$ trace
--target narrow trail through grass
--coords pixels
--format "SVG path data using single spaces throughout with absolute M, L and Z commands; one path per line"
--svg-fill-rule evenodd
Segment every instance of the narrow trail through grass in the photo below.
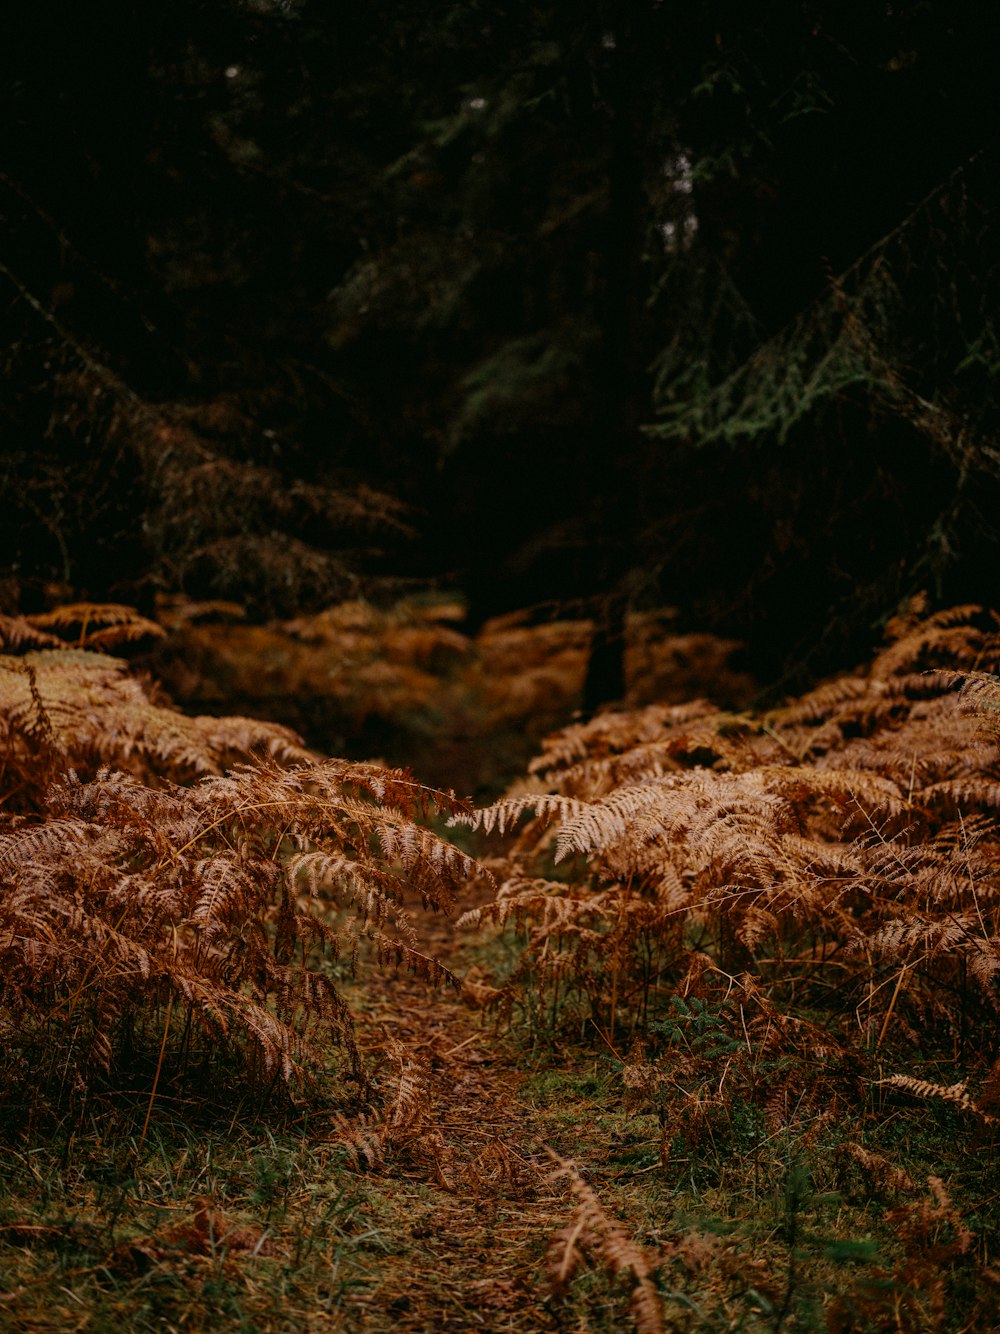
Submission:
M 523 1093 L 525 1078 L 512 1056 L 451 987 L 431 993 L 423 983 L 399 974 L 368 990 L 370 999 L 361 1020 L 362 1034 L 385 1031 L 419 1061 L 426 1079 L 427 1105 L 425 1130 L 441 1135 L 439 1164 L 430 1164 L 425 1156 L 407 1164 L 406 1155 L 386 1166 L 380 1186 L 399 1261 L 386 1266 L 377 1285 L 360 1300 L 357 1316 L 367 1327 L 403 1330 L 548 1329 L 554 1326 L 542 1303 L 546 1293 L 540 1270 L 547 1240 L 566 1218 L 565 1189 L 551 1181 L 551 1163 L 544 1151 L 545 1123 Z M 448 926 L 442 922 L 436 942 L 446 956 Z
M 231 1083 L 192 1097 L 166 1079 L 140 1156 L 135 1151 L 148 1097 L 115 1095 L 90 1122 L 51 1135 L 7 1133 L 0 1182 L 0 1331 L 21 1334 L 169 1334 L 428 1333 L 581 1331 L 602 1334 L 646 1326 L 636 1322 L 636 1270 L 612 1278 L 598 1237 L 584 1225 L 572 1181 L 554 1178 L 550 1150 L 575 1163 L 596 1197 L 605 1238 L 615 1232 L 657 1276 L 653 1299 L 671 1330 L 948 1329 L 948 1319 L 911 1304 L 897 1325 L 891 1312 L 910 1291 L 909 1268 L 941 1256 L 955 1309 L 985 1311 L 962 1241 L 950 1241 L 958 1216 L 938 1207 L 922 1183 L 943 1176 L 967 1208 L 991 1193 L 992 1160 L 969 1157 L 954 1108 L 896 1110 L 865 1138 L 876 1165 L 900 1160 L 913 1180 L 905 1183 L 857 1172 L 842 1155 L 846 1129 L 813 1134 L 809 1120 L 776 1138 L 749 1117 L 718 1148 L 710 1141 L 663 1160 L 656 1113 L 629 1106 L 596 1032 L 582 1043 L 525 1024 L 501 1033 L 469 993 L 390 970 L 368 970 L 351 995 L 363 1051 L 383 1107 L 364 1113 L 332 1072 L 324 1097 L 307 1091 L 287 1113 L 253 1106 Z M 452 921 L 419 910 L 410 914 L 421 946 L 464 976 L 481 959 L 501 966 L 510 942 L 457 932 Z M 578 1241 L 590 1258 L 560 1285 L 552 1278 Z M 830 1326 L 826 1302 L 839 1292 L 846 1315 Z M 361 1149 L 381 1132 L 386 1138 L 370 1164 Z M 878 1292 L 889 1324 L 869 1323 Z M 912 1235 L 901 1256 L 897 1232 L 902 1218 Z M 395 1107 L 410 1109 L 394 1133 Z

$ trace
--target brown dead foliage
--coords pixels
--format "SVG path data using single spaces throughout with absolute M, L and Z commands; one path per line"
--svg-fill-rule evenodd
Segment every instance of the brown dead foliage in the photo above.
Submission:
M 237 1057 L 256 1088 L 300 1077 L 329 1042 L 342 1047 L 354 1077 L 364 1082 L 350 1014 L 328 962 L 343 956 L 352 968 L 362 956 L 408 969 L 435 983 L 448 971 L 418 947 L 402 906 L 406 897 L 445 912 L 477 869 L 474 861 L 426 826 L 431 815 L 462 810 L 452 796 L 422 786 L 400 769 L 314 758 L 287 728 L 240 718 L 189 718 L 170 706 L 117 659 L 76 647 L 38 648 L 31 634 L 5 626 L 8 642 L 27 651 L 0 658 L 0 1005 L 8 1092 L 24 1091 L 32 1068 L 34 1093 L 72 1103 L 147 1048 L 155 1061 L 150 1109 L 163 1071 L 188 1068 L 214 1050 Z M 118 609 L 72 607 L 44 618 L 47 627 L 98 625 L 128 640 L 137 623 Z

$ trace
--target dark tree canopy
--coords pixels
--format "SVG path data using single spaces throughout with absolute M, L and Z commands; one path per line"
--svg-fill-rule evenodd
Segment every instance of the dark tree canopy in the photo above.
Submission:
M 875 624 L 911 593 L 995 599 L 997 225 L 992 11 L 972 2 L 709 4 L 681 9 L 664 3 L 400 4 L 387 0 L 356 10 L 305 0 L 85 6 L 41 0 L 13 24 L 3 53 L 5 146 L 0 172 L 5 383 L 0 470 L 9 503 L 0 562 L 29 602 L 52 580 L 86 593 L 143 598 L 158 586 L 233 597 L 262 614 L 295 610 L 361 589 L 436 578 L 466 592 L 477 615 L 560 599 L 603 610 L 610 640 L 626 601 L 676 604 L 690 623 L 743 636 L 767 675 L 855 655 Z

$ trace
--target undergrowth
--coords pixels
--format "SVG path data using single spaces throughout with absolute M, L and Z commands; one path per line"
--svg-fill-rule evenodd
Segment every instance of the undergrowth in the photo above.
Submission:
M 555 733 L 509 796 L 480 812 L 383 764 L 317 758 L 288 728 L 246 719 L 189 717 L 109 651 L 158 631 L 126 608 L 79 605 L 42 617 L 4 617 L 0 663 L 0 1131 L 7 1168 L 0 1186 L 0 1313 L 34 1329 L 573 1329 L 599 1331 L 976 1331 L 1000 1324 L 997 1181 L 1000 804 L 1000 629 L 977 608 L 900 616 L 875 662 L 762 716 L 694 702 L 609 711 Z M 447 913 L 465 888 L 479 900 L 463 971 L 424 945 L 404 905 Z M 463 981 L 462 1001 L 435 999 L 423 981 Z
M 828 1329 L 986 1328 L 984 1311 L 996 1312 L 996 1277 L 986 1242 L 963 1221 L 939 1172 L 913 1173 L 871 1147 L 878 1127 L 909 1106 L 930 1119 L 947 1111 L 971 1152 L 984 1156 L 995 1195 L 995 1129 L 1000 1101 L 998 868 L 1000 639 L 995 618 L 969 607 L 923 617 L 916 607 L 890 626 L 890 642 L 867 669 L 839 678 L 765 716 L 725 713 L 705 702 L 606 713 L 552 735 L 524 781 L 505 798 L 465 819 L 494 836 L 530 817 L 493 867 L 500 883 L 494 901 L 465 915 L 465 924 L 512 924 L 521 943 L 509 968 L 476 978 L 483 999 L 529 1033 L 535 1050 L 557 1051 L 576 1033 L 602 1048 L 624 1104 L 655 1117 L 658 1162 L 668 1178 L 682 1164 L 737 1163 L 741 1182 L 761 1180 L 763 1145 L 794 1142 L 804 1163 L 822 1150 L 903 1192 L 890 1217 L 901 1249 L 871 1290 L 844 1292 L 824 1312 Z M 607 1268 L 630 1271 L 638 1326 L 653 1329 L 647 1274 L 657 1255 L 640 1263 L 594 1223 L 596 1206 L 578 1186 L 578 1226 L 596 1236 L 589 1249 Z M 793 1318 L 791 1299 L 758 1284 L 757 1318 L 775 1330 Z M 579 1267 L 579 1235 L 557 1262 L 557 1287 Z
M 185 707 L 209 710 L 235 707 L 289 723 L 325 752 L 354 755 L 386 754 L 412 767 L 428 781 L 493 798 L 523 768 L 546 732 L 564 723 L 581 704 L 593 623 L 545 608 L 493 618 L 471 635 L 461 628 L 466 609 L 461 601 L 425 595 L 382 608 L 359 600 L 338 604 L 316 614 L 264 625 L 246 623 L 239 605 L 161 599 L 157 613 L 170 633 L 153 647 L 149 660 L 157 676 Z M 683 701 L 693 693 L 708 693 L 729 707 L 752 698 L 756 684 L 733 665 L 739 645 L 708 634 L 679 634 L 669 613 L 629 615 L 624 628 L 624 668 L 628 702 L 635 704 L 656 700 Z
M 774 1128 L 746 1097 L 735 1097 L 709 1133 L 687 1138 L 679 1128 L 663 1153 L 661 1106 L 632 1100 L 622 1086 L 620 1066 L 610 1054 L 566 1035 L 556 1050 L 536 1051 L 525 1092 L 544 1116 L 549 1143 L 558 1147 L 561 1177 L 572 1185 L 565 1221 L 553 1232 L 546 1262 L 550 1304 L 565 1328 L 703 1331 L 941 1331 L 993 1329 L 1000 1313 L 1000 1288 L 992 1243 L 997 1228 L 996 1165 L 981 1139 L 970 1141 L 956 1109 L 914 1105 L 855 1110 L 834 1120 L 801 1120 Z
M 236 1058 L 255 1092 L 301 1081 L 335 1043 L 362 1090 L 367 1082 L 333 963 L 343 958 L 352 972 L 360 960 L 404 966 L 435 982 L 449 976 L 443 965 L 420 950 L 402 906 L 404 896 L 445 911 L 476 867 L 470 858 L 426 826 L 431 814 L 461 811 L 453 796 L 423 787 L 399 769 L 312 757 L 288 729 L 237 718 L 186 718 L 127 671 L 125 664 L 92 652 L 149 627 L 120 608 L 65 609 L 61 617 L 6 618 L 0 627 L 9 648 L 28 651 L 0 659 L 0 886 L 0 1018 L 6 1096 L 81 1116 L 94 1092 L 115 1087 L 152 1063 L 150 1111 L 162 1076 L 209 1068 L 216 1053 Z M 69 648 L 49 633 L 50 625 L 78 623 L 105 625 Z

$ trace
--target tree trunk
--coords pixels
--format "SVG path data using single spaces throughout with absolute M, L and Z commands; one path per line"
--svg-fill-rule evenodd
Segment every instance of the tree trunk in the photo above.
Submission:
M 607 214 L 601 304 L 604 451 L 595 451 L 592 491 L 597 520 L 599 602 L 584 689 L 584 710 L 589 714 L 601 704 L 622 698 L 625 691 L 624 656 L 624 626 L 628 600 L 623 584 L 633 559 L 636 517 L 635 452 L 644 399 L 643 359 L 640 346 L 641 272 L 645 222 L 643 130 L 648 108 L 643 106 L 643 70 L 649 59 L 652 33 L 643 7 L 621 1 L 614 6 L 605 100 L 610 118 Z

